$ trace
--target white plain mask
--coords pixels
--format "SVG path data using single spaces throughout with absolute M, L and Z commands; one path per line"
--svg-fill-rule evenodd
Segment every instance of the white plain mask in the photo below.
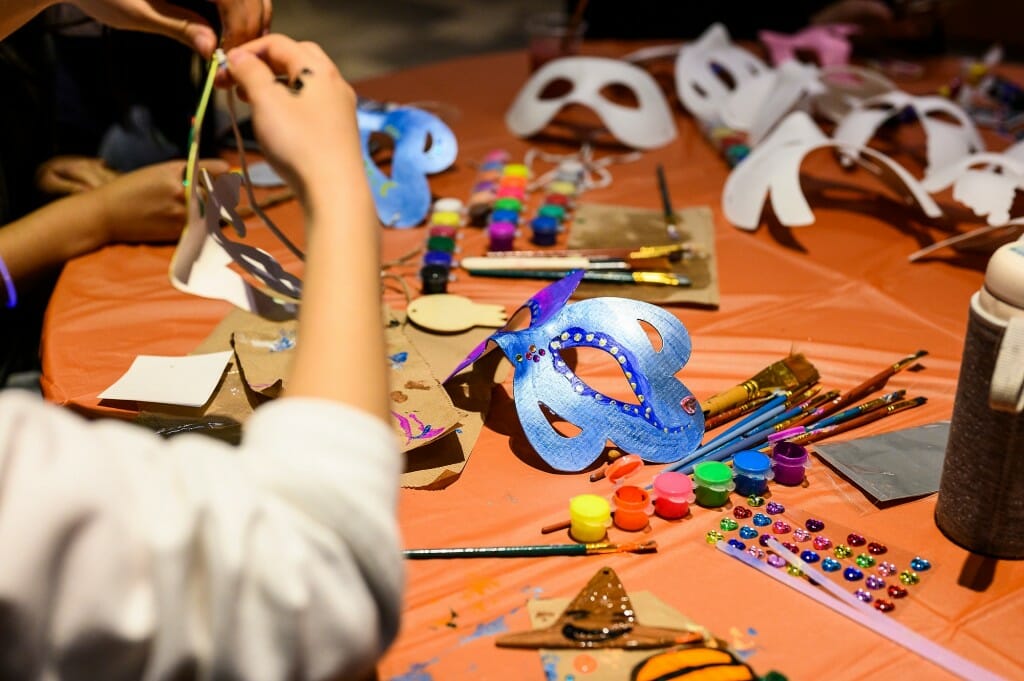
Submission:
M 897 90 L 862 101 L 839 122 L 832 136 L 844 145 L 857 146 L 866 145 L 884 123 L 907 107 L 911 108 L 925 131 L 928 166 L 926 170 L 926 175 L 946 167 L 973 152 L 985 150 L 985 146 L 973 123 L 962 109 L 945 98 L 937 96 L 914 96 Z M 957 123 L 951 123 L 931 115 L 937 113 L 952 117 Z
M 676 59 L 674 73 L 678 96 L 686 108 L 697 117 L 705 121 L 715 119 L 725 101 L 733 91 L 747 81 L 756 77 L 769 70 L 763 62 L 748 51 L 733 44 L 725 27 L 720 24 L 713 24 L 694 43 L 683 46 Z M 729 86 L 724 79 L 726 74 L 733 84 Z
M 526 137 L 536 134 L 551 122 L 559 111 L 569 104 L 580 104 L 594 111 L 608 130 L 617 140 L 635 148 L 652 149 L 665 145 L 676 137 L 677 131 L 666 99 L 653 77 L 640 68 L 620 60 L 595 57 L 566 57 L 549 62 L 532 75 L 520 91 L 506 114 L 506 124 L 515 135 Z M 610 85 L 621 85 L 629 88 L 636 97 L 639 106 L 635 108 L 611 102 L 601 94 L 601 90 Z M 544 100 L 539 95 L 552 83 L 560 80 L 569 81 L 573 89 L 562 96 Z

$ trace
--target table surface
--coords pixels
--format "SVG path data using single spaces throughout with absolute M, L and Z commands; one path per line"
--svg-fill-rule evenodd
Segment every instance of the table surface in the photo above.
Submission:
M 928 222 L 863 171 L 846 175 L 826 151 L 812 154 L 802 168 L 816 223 L 793 230 L 767 220 L 754 234 L 728 225 L 720 211 L 720 193 L 729 170 L 674 101 L 679 138 L 632 163 L 613 166 L 612 186 L 585 195 L 587 201 L 660 209 L 654 167 L 664 164 L 676 207 L 707 205 L 714 210 L 721 303 L 718 310 L 671 307 L 691 333 L 694 353 L 679 377 L 701 399 L 738 383 L 791 351 L 802 352 L 817 366 L 825 388 L 846 389 L 920 347 L 928 351 L 921 371 L 899 373 L 887 387 L 929 397 L 926 406 L 861 428 L 856 437 L 946 419 L 951 415 L 970 297 L 982 282 L 985 256 L 947 252 L 926 262 L 908 264 L 906 255 L 972 220 L 947 194 L 937 197 L 953 216 L 942 228 Z M 728 510 L 696 508 L 688 519 L 672 523 L 653 517 L 648 535 L 659 542 L 658 554 L 410 562 L 401 636 L 379 666 L 382 680 L 488 679 L 545 678 L 540 654 L 494 647 L 493 634 L 529 627 L 525 604 L 531 597 L 572 597 L 602 565 L 613 566 L 629 591 L 648 591 L 726 640 L 740 636 L 755 646 L 750 662 L 761 673 L 775 668 L 795 679 L 950 678 L 945 671 L 717 552 L 703 540 Z M 134 411 L 100 403 L 96 395 L 123 373 L 137 354 L 179 355 L 191 352 L 229 311 L 228 304 L 184 295 L 171 287 L 166 273 L 173 247 L 117 244 L 67 264 L 55 291 L 44 328 L 43 382 L 46 398 L 86 413 L 132 418 Z M 934 496 L 880 510 L 820 461 L 811 467 L 805 487 L 772 489 L 775 500 L 928 558 L 934 566 L 890 616 L 971 660 L 1008 677 L 1023 678 L 1024 564 L 982 561 L 944 539 L 933 523 Z M 496 387 L 486 426 L 461 477 L 443 491 L 402 490 L 400 517 L 407 547 L 507 545 L 568 541 L 566 534 L 542 536 L 538 528 L 565 518 L 568 499 L 583 492 L 610 493 L 608 482 L 589 483 L 587 473 L 557 474 L 544 467 L 524 443 L 507 383 Z M 435 195 L 467 198 L 476 172 L 472 163 L 496 147 L 520 157 L 532 144 L 507 132 L 502 117 L 527 74 L 525 54 L 499 53 L 424 66 L 357 84 L 360 95 L 436 107 L 444 114 L 461 144 L 455 167 L 430 179 Z M 535 282 L 473 278 L 462 274 L 448 290 L 513 309 L 539 288 Z M 425 231 L 419 228 L 383 231 L 383 258 L 393 259 L 424 243 Z M 928 92 L 955 72 L 955 62 L 928 62 L 924 79 L 900 84 L 911 92 Z M 294 233 L 302 224 L 295 202 L 270 209 L 271 217 Z M 487 246 L 482 231 L 467 228 L 462 253 L 481 254 Z M 254 225 L 255 237 L 292 269 L 298 264 Z M 594 54 L 622 54 L 624 45 L 589 46 Z M 898 160 L 919 165 L 922 147 L 919 143 Z M 638 536 L 611 528 L 610 540 L 627 541 Z M 400 270 L 415 289 L 415 266 Z M 614 370 L 603 363 L 592 370 L 612 377 Z M 388 291 L 389 302 L 401 304 L 399 293 Z M 546 150 L 570 150 L 545 142 Z M 995 150 L 1008 142 L 992 139 Z

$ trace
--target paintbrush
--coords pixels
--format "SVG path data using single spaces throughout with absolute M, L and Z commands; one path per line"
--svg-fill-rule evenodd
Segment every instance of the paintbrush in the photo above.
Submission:
M 629 248 L 595 248 L 573 249 L 518 250 L 510 251 L 489 251 L 484 255 L 489 258 L 554 257 L 581 257 L 594 259 L 603 258 L 614 258 L 636 260 L 654 259 L 665 257 L 669 258 L 693 255 L 699 252 L 693 245 L 682 243 L 660 245 L 651 245 Z
M 819 407 L 791 425 L 798 426 L 811 424 L 835 412 L 848 404 L 854 403 L 873 392 L 882 388 L 893 375 L 912 365 L 921 357 L 927 355 L 927 350 L 920 350 L 915 353 L 900 360 L 889 366 L 843 394 Z
M 406 559 L 490 558 L 591 555 L 617 553 L 644 553 L 657 552 L 657 543 L 653 540 L 620 544 L 607 542 L 540 545 L 440 548 L 430 549 L 410 549 L 402 552 Z
M 675 241 L 679 241 L 681 237 L 676 223 L 677 219 L 672 204 L 662 164 L 657 164 L 656 171 L 658 184 L 663 206 L 663 210 L 667 233 L 669 237 Z
M 810 443 L 851 430 L 902 411 L 920 406 L 926 402 L 927 398 L 922 396 L 893 403 L 882 408 L 878 408 L 851 419 L 831 425 L 809 431 L 788 440 L 790 443 L 802 445 Z
M 691 281 L 685 276 L 666 272 L 642 271 L 600 271 L 586 270 L 582 277 L 583 281 L 617 284 L 644 284 L 679 287 L 687 287 L 691 285 Z M 569 271 L 537 270 L 490 270 L 486 271 L 467 269 L 468 273 L 474 276 L 480 276 L 502 278 L 532 279 L 543 280 L 559 280 L 568 275 Z
M 707 399 L 702 405 L 705 418 L 711 417 L 741 404 L 767 391 L 790 390 L 816 382 L 819 378 L 818 370 L 800 353 L 789 356 L 770 365 L 754 376 L 741 384 Z

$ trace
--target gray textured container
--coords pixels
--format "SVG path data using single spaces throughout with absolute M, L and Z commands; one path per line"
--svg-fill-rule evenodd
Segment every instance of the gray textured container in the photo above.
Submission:
M 973 552 L 1001 559 L 1024 559 L 1024 414 L 996 410 L 989 406 L 990 386 L 1006 323 L 982 311 L 976 294 L 972 300 L 963 357 L 935 514 L 936 525 L 953 542 Z

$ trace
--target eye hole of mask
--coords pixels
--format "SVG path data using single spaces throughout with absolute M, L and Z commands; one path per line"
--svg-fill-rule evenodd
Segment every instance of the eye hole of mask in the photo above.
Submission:
M 429 151 L 433 145 L 433 136 L 428 131 L 425 135 L 424 145 L 423 152 L 425 153 Z
M 640 404 L 635 391 L 631 387 L 623 366 L 617 361 L 616 356 L 603 349 L 585 346 L 579 346 L 571 349 L 576 353 L 575 362 L 566 361 L 571 366 L 575 365 L 575 375 L 593 390 L 609 398 L 624 404 L 639 406 Z
M 606 100 L 624 108 L 635 109 L 640 109 L 640 102 L 633 88 L 621 82 L 612 82 L 607 84 L 599 90 L 599 94 Z
M 713 74 L 724 84 L 727 89 L 731 91 L 736 88 L 736 81 L 729 69 L 716 62 L 710 62 L 710 67 Z
M 637 320 L 642 329 L 644 330 L 647 335 L 652 347 L 655 352 L 661 352 L 664 346 L 664 341 L 659 331 L 651 324 L 643 320 Z
M 573 82 L 565 78 L 555 78 L 545 85 L 540 91 L 538 95 L 538 99 L 543 101 L 563 98 L 573 91 L 574 87 Z
M 395 149 L 395 140 L 389 135 L 383 132 L 378 131 L 370 132 L 370 136 L 367 144 L 371 156 L 378 165 L 385 165 L 390 163 Z
M 796 48 L 794 51 L 794 57 L 802 63 L 821 66 L 820 59 L 817 51 L 809 48 Z
M 567 439 L 571 439 L 579 435 L 582 431 L 582 429 L 566 419 L 553 410 L 546 403 L 538 402 L 539 406 L 542 412 L 552 429 L 561 436 Z
M 532 315 L 529 307 L 524 306 L 517 311 L 507 323 L 505 327 L 507 331 L 520 331 L 527 328 L 532 322 Z
M 889 113 L 891 117 L 900 114 L 903 110 L 903 108 L 898 108 L 887 102 L 874 102 L 864 107 L 865 110 L 883 112 Z
M 958 127 L 963 127 L 962 121 L 955 116 L 948 112 L 943 110 L 932 110 L 926 112 L 925 115 L 929 118 Z

